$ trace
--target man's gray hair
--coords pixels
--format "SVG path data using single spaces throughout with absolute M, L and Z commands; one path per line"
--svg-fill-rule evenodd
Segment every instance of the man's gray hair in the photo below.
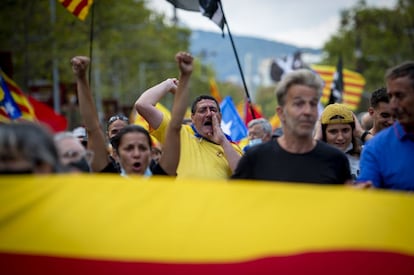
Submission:
M 279 106 L 284 106 L 287 93 L 289 89 L 292 85 L 304 85 L 315 89 L 318 94 L 318 98 L 322 97 L 323 82 L 319 75 L 307 69 L 299 69 L 286 74 L 283 78 L 278 84 L 276 88 L 276 96 Z
M 26 122 L 18 123 L 0 124 L 0 162 L 3 157 L 10 158 L 16 158 L 20 157 L 35 165 L 47 164 L 53 167 L 54 172 L 60 172 L 61 168 L 57 148 L 54 143 L 52 134 L 42 126 L 34 123 Z
M 264 132 L 270 135 L 272 134 L 272 127 L 270 123 L 267 119 L 263 118 L 258 118 L 250 121 L 247 126 L 250 128 L 256 125 L 261 125 Z

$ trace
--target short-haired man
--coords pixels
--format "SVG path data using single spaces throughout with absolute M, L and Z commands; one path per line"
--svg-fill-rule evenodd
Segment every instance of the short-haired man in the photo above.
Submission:
M 364 132 L 361 136 L 361 141 L 364 143 L 369 140 L 375 135 L 384 129 L 389 127 L 394 123 L 394 119 L 389 101 L 389 99 L 386 88 L 382 87 L 374 91 L 371 96 L 370 101 L 370 106 L 368 109 L 368 113 L 372 120 L 372 127 Z
M 259 118 L 249 121 L 249 122 L 247 126 L 248 128 L 248 145 L 246 145 L 243 149 L 244 152 L 253 146 L 269 141 L 272 137 L 272 127 L 270 123 L 267 119 L 263 118 Z
M 414 61 L 408 61 L 387 70 L 385 77 L 386 85 L 392 111 L 397 120 L 392 126 L 385 129 L 380 132 L 365 145 L 361 157 L 360 164 L 361 172 L 358 178 L 360 182 L 372 181 L 374 187 L 387 189 L 406 190 L 414 191 L 413 169 L 414 157 Z
M 272 181 L 276 181 L 323 184 L 338 184 L 351 183 L 351 176 L 348 159 L 343 152 L 323 142 L 315 140 L 313 136 L 315 125 L 318 119 L 318 105 L 322 92 L 323 83 L 319 76 L 308 70 L 302 69 L 288 73 L 279 83 L 276 89 L 278 104 L 276 111 L 282 123 L 283 129 L 283 134 L 275 139 L 263 144 L 254 147 L 247 151 L 240 161 L 232 178 L 237 179 L 254 179 Z
M 220 126 L 221 120 L 221 113 L 219 104 L 214 97 L 207 95 L 203 95 L 196 98 L 193 102 L 191 108 L 192 125 L 182 125 L 180 135 L 181 149 L 179 165 L 177 171 L 177 177 L 216 179 L 224 179 L 229 178 L 237 165 L 242 153 L 239 147 L 230 140 L 224 133 Z M 162 143 L 165 141 L 165 134 L 170 118 L 154 106 L 160 101 L 160 99 L 173 89 L 175 79 L 168 79 L 149 89 L 142 94 L 135 104 L 136 111 L 146 119 L 152 129 L 155 129 L 150 133 Z

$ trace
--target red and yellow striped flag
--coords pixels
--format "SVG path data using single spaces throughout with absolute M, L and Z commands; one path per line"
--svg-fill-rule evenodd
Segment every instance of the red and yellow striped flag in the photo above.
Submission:
M 93 3 L 93 0 L 58 0 L 67 10 L 78 18 L 83 21 L 86 17 L 89 11 L 89 9 Z
M 414 195 L 409 193 L 374 190 L 358 190 L 344 186 L 328 186 L 238 181 L 177 180 L 173 178 L 154 177 L 150 178 L 95 175 L 71 175 L 65 176 L 33 177 L 1 177 L 0 182 L 0 262 L 1 274 L 250 274 L 412 274 L 414 267 L 414 219 L 410 218 L 414 210 Z
M 343 69 L 343 78 L 344 84 L 343 99 L 342 103 L 346 105 L 350 110 L 355 111 L 358 107 L 362 94 L 365 84 L 365 78 L 360 74 L 356 72 L 347 69 Z M 324 105 L 328 103 L 334 74 L 336 70 L 335 66 L 317 65 L 311 65 L 312 70 L 313 70 L 319 74 L 325 83 L 325 85 L 322 96 L 321 101 Z

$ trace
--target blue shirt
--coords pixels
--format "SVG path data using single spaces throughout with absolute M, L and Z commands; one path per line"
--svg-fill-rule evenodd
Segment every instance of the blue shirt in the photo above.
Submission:
M 381 131 L 373 138 L 367 142 L 362 151 L 360 162 L 360 174 L 356 181 L 372 181 L 375 187 L 380 188 L 402 190 L 409 190 L 414 191 L 414 135 L 406 133 L 402 126 L 399 122 L 395 122 L 393 125 Z

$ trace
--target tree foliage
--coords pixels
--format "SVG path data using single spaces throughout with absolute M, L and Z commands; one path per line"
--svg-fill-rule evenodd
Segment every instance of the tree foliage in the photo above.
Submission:
M 387 69 L 413 57 L 414 55 L 414 1 L 410 0 L 399 0 L 395 8 L 392 9 L 368 7 L 364 1 L 360 1 L 356 6 L 348 10 L 342 11 L 340 28 L 336 34 L 325 44 L 324 49 L 326 56 L 323 63 L 335 65 L 341 53 L 344 61 L 344 67 L 361 72 L 366 79 L 366 91 L 372 91 L 384 85 L 384 74 Z
M 125 105 L 132 105 L 138 96 L 146 89 L 170 77 L 178 77 L 178 70 L 174 59 L 175 53 L 182 50 L 188 52 L 191 30 L 170 24 L 163 14 L 159 14 L 147 8 L 146 1 L 132 0 L 115 1 L 109 0 L 103 0 L 95 1 L 85 21 L 81 21 L 69 12 L 57 1 L 42 0 L 38 1 L 15 0 L 3 1 L 0 11 L 0 36 L 1 40 L 0 51 L 12 53 L 13 73 L 13 79 L 25 90 L 35 82 L 52 83 L 52 63 L 54 58 L 57 59 L 60 83 L 72 83 L 74 79 L 69 62 L 72 56 L 81 55 L 89 56 L 92 44 L 92 69 L 91 80 L 93 88 L 98 89 L 103 98 L 113 98 Z M 196 72 L 192 79 L 192 87 L 194 91 L 204 91 L 208 84 L 208 78 Z M 210 68 L 204 68 L 199 72 L 206 71 L 210 75 L 214 75 Z M 167 98 L 165 103 L 169 104 L 171 100 Z M 54 3 L 55 13 L 51 12 Z M 199 63 L 200 68 L 205 66 Z

